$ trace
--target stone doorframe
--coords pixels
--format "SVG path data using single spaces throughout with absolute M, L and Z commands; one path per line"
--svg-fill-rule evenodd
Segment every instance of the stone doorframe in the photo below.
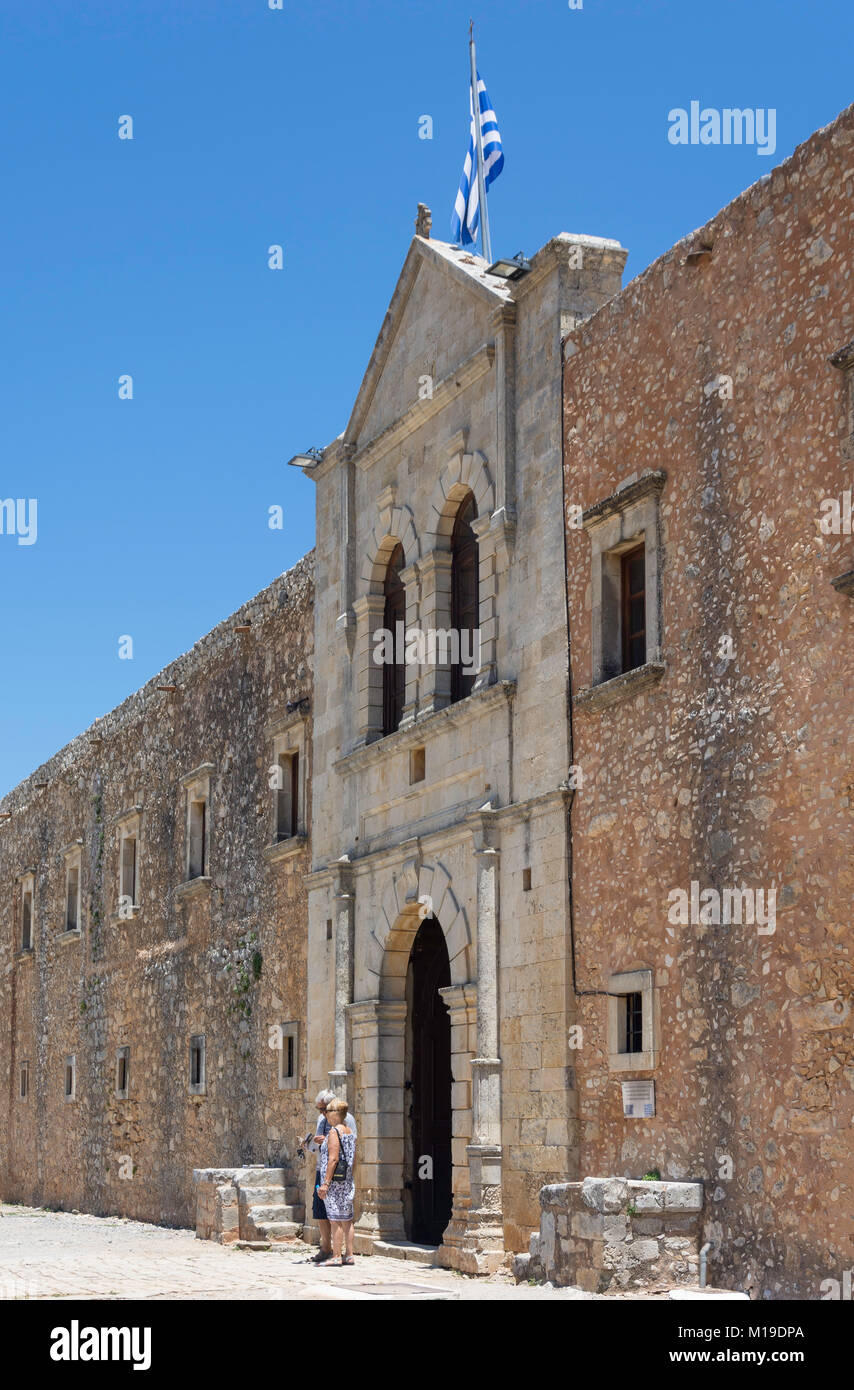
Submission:
M 375 1242 L 405 1240 L 403 1204 L 404 1160 L 406 977 L 410 953 L 427 901 L 442 928 L 448 949 L 452 984 L 440 991 L 450 1014 L 452 1079 L 452 1214 L 438 1254 L 439 1264 L 473 1273 L 492 1272 L 504 1259 L 501 1199 L 500 1062 L 497 1056 L 497 896 L 498 851 L 485 843 L 483 812 L 474 818 L 479 936 L 478 983 L 474 980 L 474 949 L 465 912 L 452 892 L 450 875 L 442 865 L 409 860 L 387 888 L 379 921 L 369 939 L 367 967 L 376 980 L 376 996 L 348 1004 L 351 1066 L 359 1131 L 359 1215 L 355 1229 L 355 1247 L 358 1253 L 373 1253 Z

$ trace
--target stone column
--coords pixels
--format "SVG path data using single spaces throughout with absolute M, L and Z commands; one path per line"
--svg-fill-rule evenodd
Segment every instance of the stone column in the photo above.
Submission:
M 383 666 L 374 661 L 374 633 L 382 627 L 385 609 L 385 600 L 383 594 L 367 594 L 356 600 L 353 605 L 356 621 L 356 691 L 357 709 L 356 726 L 359 743 L 369 743 L 383 735 Z
M 451 586 L 452 556 L 450 551 L 432 550 L 421 563 L 422 597 L 422 620 L 426 630 L 449 630 L 451 625 Z M 451 678 L 451 668 L 448 662 L 441 664 L 435 661 L 423 668 L 420 698 L 421 714 L 431 713 L 450 704 Z
M 474 982 L 444 988 L 439 991 L 449 1011 L 451 1031 L 452 1107 L 452 1216 L 443 1236 L 443 1244 L 439 1252 L 439 1263 L 446 1267 L 464 1268 L 466 1258 L 464 1254 L 470 1204 L 469 1147 L 472 1135 L 471 1060 L 476 1048 L 477 986 Z
M 495 682 L 497 678 L 499 621 L 498 616 L 498 601 L 501 578 L 507 571 L 515 538 L 515 524 L 503 511 L 492 516 L 483 515 L 475 519 L 472 526 L 478 540 L 479 571 L 478 576 L 480 649 L 480 661 L 474 688 L 478 690 Z
M 420 606 L 420 586 L 419 563 L 414 563 L 402 570 L 400 576 L 405 587 L 406 609 L 406 632 L 419 626 Z M 404 707 L 399 728 L 406 728 L 414 723 L 418 706 L 419 683 L 424 669 L 416 662 L 408 662 L 405 666 L 405 684 Z
M 515 355 L 516 303 L 506 303 L 494 312 L 492 320 L 496 351 L 494 379 L 496 383 L 495 391 L 497 460 L 495 510 L 498 517 L 514 524 L 516 516 L 515 402 Z
M 355 896 L 352 878 L 352 868 L 349 858 L 345 855 L 333 866 L 334 942 L 335 949 L 334 966 L 334 1051 L 333 1068 L 329 1073 L 329 1086 L 340 1098 L 354 1104 L 348 1081 L 352 1077 L 347 1021 L 347 1010 L 352 1001 L 354 973 L 354 928 Z
M 495 844 L 498 831 L 494 812 L 484 812 L 471 818 L 474 834 L 477 881 L 477 1056 L 471 1060 L 473 1138 L 467 1149 L 469 1161 L 471 1196 L 467 1245 L 475 1262 L 473 1268 L 479 1273 L 497 1268 L 503 1257 L 501 1109 L 501 1062 L 499 1056 L 498 972 L 500 907 L 499 898 L 499 874 L 500 852 Z
M 405 1238 L 403 1208 L 404 1117 L 404 1058 L 406 1001 L 367 1000 L 353 1003 L 348 1008 L 351 1025 L 354 1069 L 357 1083 L 356 1110 L 358 1129 L 356 1174 L 358 1187 L 354 1246 L 358 1253 L 371 1254 L 376 1239 L 400 1240 Z

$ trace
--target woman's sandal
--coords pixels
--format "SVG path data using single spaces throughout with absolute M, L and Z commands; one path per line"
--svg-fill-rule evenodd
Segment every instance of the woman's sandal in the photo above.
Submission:
M 342 1258 L 341 1265 L 349 1266 L 353 1266 L 355 1263 L 354 1257 Z

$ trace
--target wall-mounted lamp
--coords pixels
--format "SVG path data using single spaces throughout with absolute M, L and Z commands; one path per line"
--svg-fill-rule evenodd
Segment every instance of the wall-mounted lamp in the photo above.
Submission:
M 508 259 L 499 259 L 489 266 L 486 273 L 509 281 L 517 280 L 531 269 L 530 263 L 521 251 L 515 257 Z
M 293 466 L 308 469 L 312 469 L 318 465 L 321 460 L 323 452 L 320 448 L 311 448 L 302 453 L 298 453 L 288 460 L 288 466 Z

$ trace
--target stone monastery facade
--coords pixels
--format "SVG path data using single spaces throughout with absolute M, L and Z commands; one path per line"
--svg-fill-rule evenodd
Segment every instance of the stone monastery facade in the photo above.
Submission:
M 215 1237 L 311 1235 L 311 1179 L 295 1153 L 321 1087 L 346 1095 L 358 1120 L 356 1251 L 366 1254 L 408 1241 L 436 1247 L 441 1264 L 484 1273 L 515 1254 L 517 1271 L 598 1288 L 697 1278 L 701 1245 L 711 1282 L 762 1297 L 813 1297 L 854 1265 L 852 974 L 852 463 L 854 459 L 854 107 L 622 290 L 625 251 L 615 240 L 559 234 L 508 281 L 475 256 L 433 239 L 423 210 L 347 427 L 309 471 L 317 491 L 316 549 L 143 689 L 53 758 L 0 802 L 0 1191 L 2 1197 L 192 1225 Z

